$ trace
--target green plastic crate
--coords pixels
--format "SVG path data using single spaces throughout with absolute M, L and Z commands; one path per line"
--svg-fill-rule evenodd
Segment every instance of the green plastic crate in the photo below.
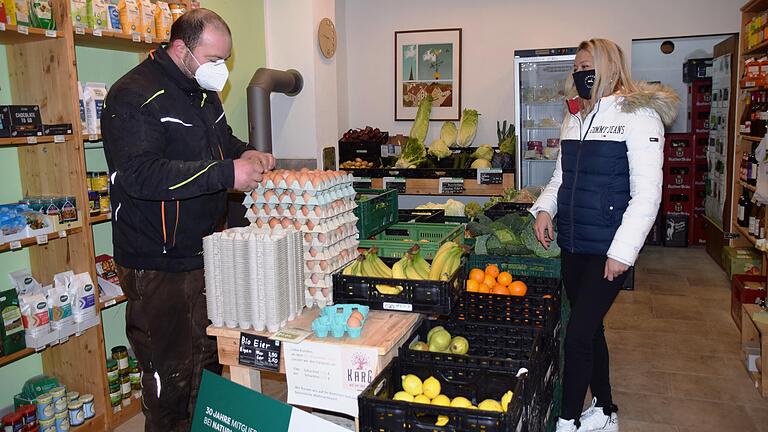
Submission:
M 498 255 L 483 255 L 471 254 L 468 265 L 468 269 L 477 268 L 484 269 L 489 264 L 494 264 L 498 265 L 500 270 L 510 272 L 513 276 L 518 275 L 543 277 L 552 278 L 561 278 L 561 273 L 560 258 L 545 258 L 534 256 L 522 256 L 510 255 L 506 256 Z
M 441 245 L 448 241 L 453 241 L 461 245 L 464 238 L 464 226 L 451 224 L 409 223 L 396 223 L 387 228 L 372 239 L 360 240 L 359 248 L 369 249 L 375 246 L 378 250 L 378 255 L 382 257 L 401 258 L 415 243 L 421 247 L 421 253 L 426 260 L 431 260 Z
M 357 193 L 355 200 L 358 206 L 354 210 L 354 215 L 358 218 L 357 225 L 360 239 L 366 239 L 379 233 L 394 223 L 398 222 L 398 202 L 397 191 L 393 189 L 354 189 Z

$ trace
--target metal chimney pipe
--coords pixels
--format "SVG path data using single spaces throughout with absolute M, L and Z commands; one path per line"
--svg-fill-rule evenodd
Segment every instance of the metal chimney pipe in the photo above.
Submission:
M 286 71 L 264 68 L 259 68 L 254 74 L 247 88 L 248 123 L 249 127 L 249 143 L 259 151 L 272 153 L 272 136 L 270 95 L 272 92 L 283 93 L 289 96 L 294 96 L 300 93 L 303 87 L 303 78 L 298 71 L 291 69 Z

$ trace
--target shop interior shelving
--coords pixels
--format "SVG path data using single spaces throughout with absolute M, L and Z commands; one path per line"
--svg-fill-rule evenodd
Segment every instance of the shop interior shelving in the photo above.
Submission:
M 76 29 L 72 25 L 69 2 L 55 2 L 54 14 L 58 31 L 49 31 L 23 26 L 0 25 L 0 43 L 6 47 L 11 98 L 13 104 L 39 104 L 45 123 L 72 123 L 73 135 L 0 139 L 0 146 L 17 148 L 23 195 L 74 195 L 81 210 L 87 209 L 88 200 L 84 149 L 85 143 L 101 141 L 101 135 L 89 135 L 83 131 L 79 119 L 77 56 L 75 47 L 80 46 L 137 53 L 142 58 L 162 41 L 127 35 Z M 111 413 L 106 376 L 106 354 L 103 328 L 100 324 L 65 342 L 40 351 L 44 374 L 55 376 L 64 384 L 80 392 L 93 394 L 97 416 L 76 429 L 81 432 L 111 431 L 141 411 L 141 404 L 136 400 L 118 413 Z M 37 280 L 51 281 L 55 274 L 70 269 L 77 273 L 88 271 L 96 281 L 94 242 L 90 226 L 110 220 L 110 213 L 91 218 L 87 211 L 81 211 L 83 227 L 67 230 L 65 236 L 53 232 L 46 240 L 28 239 L 12 246 L 28 248 L 30 269 Z M 29 348 L 0 358 L 0 368 L 37 353 Z M 99 310 L 124 302 L 125 297 L 97 300 Z M 11 250 L 11 244 L 0 245 L 0 259 L 4 259 L 2 252 Z M 192 1 L 183 0 L 188 9 Z

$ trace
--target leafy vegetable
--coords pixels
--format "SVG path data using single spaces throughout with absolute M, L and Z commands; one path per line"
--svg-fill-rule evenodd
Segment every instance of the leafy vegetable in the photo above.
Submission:
M 479 115 L 477 111 L 472 109 L 464 109 L 461 117 L 457 139 L 457 145 L 460 147 L 469 147 L 477 134 L 478 117 Z
M 429 154 L 437 158 L 438 160 L 451 155 L 452 152 L 446 143 L 443 139 L 437 139 L 431 143 L 428 150 Z
M 416 209 L 443 209 L 446 216 L 464 216 L 465 205 L 461 202 L 452 199 L 448 199 L 446 203 L 442 204 L 438 204 L 430 202 L 429 203 L 417 206 Z
M 494 153 L 491 163 L 493 168 L 512 169 L 515 167 L 515 163 L 514 156 L 504 152 Z
M 418 140 L 422 145 L 425 142 L 429 127 L 429 121 L 433 99 L 430 94 L 421 100 L 409 136 Z
M 489 161 L 491 161 L 494 155 L 494 151 L 491 145 L 481 145 L 472 153 L 471 157 L 478 159 L 483 159 Z
M 472 220 L 476 218 L 482 211 L 481 206 L 477 202 L 471 201 L 465 205 L 464 212 L 465 216 Z
M 458 131 L 456 126 L 454 122 L 447 121 L 442 125 L 440 133 L 440 138 L 444 143 L 450 147 L 455 145 L 457 140 Z
M 510 124 L 508 128 L 506 119 L 502 125 L 497 120 L 497 127 L 498 145 L 501 152 L 510 155 L 514 159 L 516 148 L 516 143 L 515 128 L 514 124 Z
M 545 258 L 550 258 L 560 256 L 560 249 L 556 242 L 557 232 L 551 234 L 554 239 L 551 243 L 550 241 L 549 249 L 545 249 L 537 239 L 532 225 L 528 230 L 523 231 L 522 236 L 526 246 L 530 250 L 537 256 Z
M 483 159 L 475 159 L 477 160 L 473 161 L 470 167 L 472 169 L 487 168 L 491 168 L 492 166 L 491 162 L 487 160 Z
M 426 149 L 422 143 L 422 142 L 414 138 L 409 138 L 403 148 L 400 157 L 395 164 L 395 168 L 415 168 L 424 161 L 426 154 Z
M 514 214 L 509 214 L 493 221 L 483 215 L 478 215 L 477 220 L 467 224 L 467 229 L 476 239 L 475 253 L 480 254 L 479 250 L 486 250 L 488 254 L 497 255 L 533 255 L 545 258 L 557 257 L 561 254 L 556 242 L 552 242 L 549 249 L 544 249 L 536 238 L 534 230 L 534 219 L 530 215 Z M 477 241 L 483 237 L 483 247 L 477 249 Z

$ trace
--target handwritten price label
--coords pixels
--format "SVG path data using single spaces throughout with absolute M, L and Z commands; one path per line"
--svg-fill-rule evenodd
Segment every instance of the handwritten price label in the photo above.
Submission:
M 48 243 L 48 236 L 46 235 L 39 235 L 36 237 L 36 241 L 38 245 L 44 245 Z

